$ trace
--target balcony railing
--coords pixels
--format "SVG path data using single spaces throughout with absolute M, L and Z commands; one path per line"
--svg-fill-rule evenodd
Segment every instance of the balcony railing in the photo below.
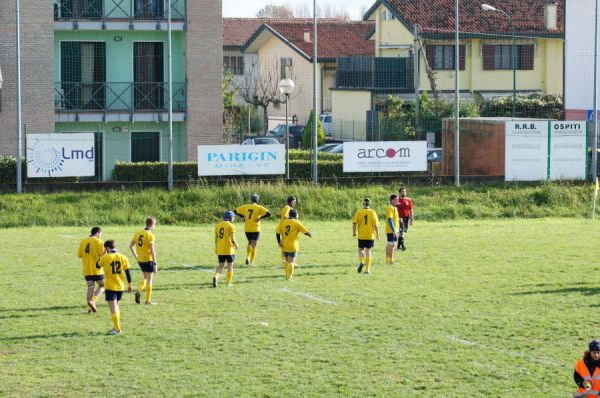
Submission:
M 355 56 L 353 57 L 341 57 L 337 59 L 336 74 L 336 89 L 343 89 L 398 92 L 410 92 L 414 91 L 413 73 L 413 57 L 405 58 L 367 57 Z
M 142 112 L 168 112 L 168 83 L 162 82 L 94 82 L 90 83 L 74 82 L 56 82 L 55 87 L 55 112 L 125 112 L 129 113 Z M 173 98 L 172 107 L 174 112 L 183 112 L 186 108 L 186 96 L 185 83 L 173 83 Z
M 98 21 L 123 20 L 134 21 L 155 21 L 166 20 L 168 16 L 167 11 L 167 4 L 171 2 L 171 18 L 174 20 L 185 20 L 186 10 L 186 0 L 54 0 L 54 21 L 79 21 L 83 20 Z

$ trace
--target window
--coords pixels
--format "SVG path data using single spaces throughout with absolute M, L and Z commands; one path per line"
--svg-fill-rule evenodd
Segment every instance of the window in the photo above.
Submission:
M 432 69 L 437 70 L 455 70 L 455 45 L 428 45 L 426 48 L 427 59 Z M 465 45 L 459 45 L 459 55 L 460 61 L 459 70 L 465 70 Z
M 131 132 L 131 162 L 156 162 L 160 161 L 160 152 L 159 148 L 160 134 L 159 132 Z
M 134 11 L 136 19 L 160 19 L 164 18 L 164 0 L 134 0 Z
M 482 49 L 483 57 L 483 70 L 512 70 L 512 45 L 484 45 Z M 516 52 L 515 63 L 515 69 L 520 70 L 533 70 L 534 45 L 516 45 L 515 54 Z
M 94 20 L 101 19 L 103 15 L 103 0 L 62 0 L 56 10 L 56 17 L 60 19 L 89 19 Z
M 288 57 L 284 58 L 280 58 L 280 78 L 282 79 L 286 78 L 291 69 L 292 65 L 292 58 Z
M 244 56 L 224 56 L 223 58 L 224 72 L 228 70 L 234 75 L 243 75 L 245 67 L 244 64 Z
M 103 109 L 105 105 L 106 59 L 106 46 L 104 42 L 89 42 L 63 41 L 61 45 L 61 107 L 68 109 Z
M 134 42 L 134 52 L 133 56 L 134 72 L 134 86 L 133 88 L 134 106 L 136 110 L 154 110 L 165 109 L 163 102 L 165 97 L 164 76 L 164 51 L 162 42 Z
M 383 21 L 390 20 L 394 20 L 395 18 L 395 17 L 392 13 L 392 12 L 386 9 L 383 9 L 381 13 L 381 20 Z

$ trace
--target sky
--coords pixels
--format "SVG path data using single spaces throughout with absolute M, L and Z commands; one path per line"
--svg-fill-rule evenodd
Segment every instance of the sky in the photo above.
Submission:
M 307 5 L 309 9 L 312 9 L 313 0 L 282 0 L 278 1 L 274 0 L 223 0 L 223 17 L 255 17 L 258 10 L 269 4 L 286 5 L 293 9 L 299 6 Z M 368 9 L 376 0 L 343 0 L 343 6 L 352 19 L 362 19 L 361 8 Z M 331 1 L 317 0 L 317 5 L 329 3 L 333 7 L 341 7 L 340 1 Z

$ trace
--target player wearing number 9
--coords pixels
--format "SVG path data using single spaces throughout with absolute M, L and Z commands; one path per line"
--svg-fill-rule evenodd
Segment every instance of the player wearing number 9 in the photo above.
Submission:
M 216 288 L 218 284 L 219 277 L 226 263 L 228 270 L 226 276 L 227 285 L 230 287 L 233 279 L 233 264 L 235 257 L 235 251 L 238 247 L 235 237 L 236 228 L 233 223 L 234 219 L 234 212 L 230 211 L 226 211 L 224 214 L 223 221 L 218 223 L 215 227 L 214 231 L 215 239 L 215 253 L 218 258 L 218 265 L 214 273 L 212 286 Z
M 96 268 L 104 270 L 105 276 L 105 297 L 109 307 L 113 324 L 113 328 L 109 334 L 121 334 L 119 302 L 122 297 L 123 292 L 125 288 L 124 280 L 127 279 L 128 285 L 128 292 L 132 292 L 132 281 L 129 269 L 129 262 L 127 258 L 116 250 L 116 245 L 114 240 L 108 240 L 104 243 L 105 255 L 101 256 L 96 265 Z

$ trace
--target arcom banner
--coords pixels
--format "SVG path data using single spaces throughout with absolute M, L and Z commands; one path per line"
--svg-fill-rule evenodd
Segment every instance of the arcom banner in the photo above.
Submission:
M 94 137 L 94 133 L 69 133 L 55 134 L 27 134 L 26 156 L 27 164 L 27 177 L 31 178 L 46 177 L 83 177 L 95 175 L 95 158 Z
M 198 146 L 198 176 L 248 175 L 277 175 L 285 173 L 285 145 L 279 144 L 271 145 L 204 145 Z
M 505 125 L 505 181 L 529 181 L 546 180 L 548 171 L 548 121 L 519 120 L 521 121 L 507 121 Z
M 378 142 L 345 142 L 343 145 L 343 172 L 390 172 L 413 171 L 427 171 L 427 141 L 380 141 Z
M 555 180 L 567 180 L 586 179 L 587 169 L 586 161 L 587 151 L 587 123 L 584 121 L 551 121 L 550 156 L 550 179 Z

